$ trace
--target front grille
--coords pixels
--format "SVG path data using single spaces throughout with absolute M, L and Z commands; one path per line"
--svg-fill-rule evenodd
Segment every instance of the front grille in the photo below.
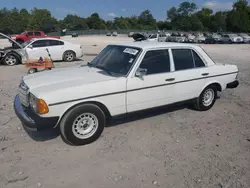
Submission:
M 18 90 L 19 95 L 21 104 L 27 107 L 29 106 L 29 94 L 28 96 L 29 92 L 28 89 L 23 81 L 22 83 L 21 81 L 21 83 Z

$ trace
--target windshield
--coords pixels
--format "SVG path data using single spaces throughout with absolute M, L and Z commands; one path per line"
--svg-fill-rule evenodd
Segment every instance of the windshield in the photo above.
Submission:
M 98 68 L 107 72 L 113 75 L 113 73 L 118 74 L 123 76 L 127 75 L 132 66 L 139 54 L 141 50 L 141 49 L 133 47 L 119 46 L 113 45 L 109 45 L 103 49 L 89 64 L 91 66 Z
M 34 41 L 35 40 L 29 40 L 25 42 L 20 45 L 24 48 L 25 47 Z

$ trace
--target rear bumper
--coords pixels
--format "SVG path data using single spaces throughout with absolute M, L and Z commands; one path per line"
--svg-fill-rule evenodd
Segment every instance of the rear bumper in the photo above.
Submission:
M 227 88 L 230 89 L 237 88 L 239 86 L 239 82 L 240 81 L 236 80 L 232 82 L 227 84 Z
M 24 109 L 20 101 L 20 99 L 18 95 L 17 95 L 14 100 L 14 109 L 16 114 L 25 127 L 29 130 L 34 131 L 38 131 L 55 127 L 56 126 L 59 119 L 59 117 L 54 117 L 44 118 L 39 116 L 33 112 L 29 109 Z

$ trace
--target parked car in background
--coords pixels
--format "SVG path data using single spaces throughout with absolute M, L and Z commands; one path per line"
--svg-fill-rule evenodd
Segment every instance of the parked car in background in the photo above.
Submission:
M 18 35 L 12 35 L 12 39 L 13 39 L 17 42 L 21 44 L 25 42 L 31 40 L 29 39 L 38 38 L 53 38 L 60 39 L 60 36 L 48 36 L 42 31 L 38 31 L 28 30 L 30 31 L 26 31 Z
M 78 33 L 72 33 L 72 36 L 73 38 L 78 37 Z
M 185 41 L 185 36 L 184 36 L 180 33 L 172 33 L 170 37 L 168 37 L 167 41 L 170 42 L 175 42 L 184 43 Z
M 30 60 L 38 60 L 40 57 L 45 58 L 45 57 L 49 58 L 48 54 L 46 50 L 47 48 L 51 54 L 51 58 L 55 61 L 59 61 L 63 60 L 67 62 L 70 62 L 82 57 L 83 55 L 83 46 L 79 44 L 75 44 L 64 41 L 59 39 L 51 38 L 41 38 L 39 39 L 32 39 L 22 44 L 23 49 L 27 52 L 28 55 Z
M 243 42 L 246 43 L 250 43 L 250 36 L 246 33 L 239 33 L 239 36 L 243 38 Z
M 237 65 L 217 64 L 197 45 L 183 44 L 140 42 L 133 42 L 114 45 L 109 45 L 102 50 L 88 65 L 41 72 L 33 75 L 25 75 L 20 82 L 19 91 L 14 100 L 14 108 L 17 116 L 23 122 L 24 126 L 33 131 L 60 127 L 62 137 L 69 143 L 75 145 L 82 145 L 89 144 L 97 140 L 101 135 L 106 125 L 107 120 L 115 116 L 122 115 L 152 108 L 183 102 L 193 104 L 195 108 L 200 111 L 206 111 L 212 108 L 216 101 L 218 92 L 237 87 L 239 83 L 237 79 L 238 73 Z
M 118 34 L 115 30 L 112 34 L 112 36 L 118 36 Z
M 111 36 L 113 34 L 111 32 L 107 32 L 106 35 L 107 36 Z
M 128 35 L 128 37 L 132 37 L 134 33 L 135 32 L 129 32 Z
M 24 49 L 23 51 L 23 47 L 9 36 L 6 35 L 2 33 L 0 33 L 0 36 L 6 39 L 8 39 L 11 44 L 11 46 L 0 49 L 0 64 L 3 64 L 9 66 L 13 66 L 18 64 L 23 63 L 28 59 L 28 55 Z
M 158 37 L 158 42 L 166 42 L 167 38 L 168 38 L 167 34 L 163 33 L 162 33 L 158 34 L 159 39 Z
M 222 43 L 222 37 L 219 35 L 215 33 L 214 34 L 208 35 L 205 40 L 205 44 L 218 44 Z
M 243 43 L 243 38 L 242 37 L 237 35 L 238 34 L 224 34 L 222 37 L 222 43 L 230 43 L 228 44 L 237 43 Z
M 155 34 L 148 35 L 150 36 L 147 38 L 148 41 L 153 42 L 157 42 L 159 38 L 159 34 L 157 33 Z
M 195 41 L 195 36 L 189 33 L 185 33 L 187 34 L 184 34 L 185 40 L 185 42 L 190 43 L 194 43 Z
M 197 43 L 205 43 L 206 37 L 201 33 L 196 33 L 195 36 L 194 42 Z

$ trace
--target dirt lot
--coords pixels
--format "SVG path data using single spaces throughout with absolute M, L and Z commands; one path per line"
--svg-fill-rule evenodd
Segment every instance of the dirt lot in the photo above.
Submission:
M 27 71 L 21 66 L 10 67 L 0 66 L 0 188 L 33 188 L 37 187 L 52 188 L 85 188 L 121 188 L 147 188 L 158 187 L 167 188 L 250 188 L 250 182 L 250 45 L 204 45 L 203 47 L 215 61 L 238 65 L 240 72 L 239 80 L 241 84 L 236 90 L 228 90 L 221 94 L 215 105 L 210 111 L 204 112 L 193 111 L 185 106 L 179 106 L 175 108 L 166 108 L 132 116 L 122 120 L 112 122 L 111 126 L 105 129 L 102 137 L 94 143 L 87 146 L 73 147 L 68 145 L 63 142 L 57 130 L 48 132 L 36 133 L 27 133 L 15 115 L 13 109 L 13 101 L 20 79 Z M 70 38 L 65 39 L 74 42 L 81 42 L 84 46 L 88 55 L 84 57 L 85 62 L 79 61 L 72 63 L 56 63 L 57 68 L 87 62 L 107 44 L 115 42 L 131 40 L 125 37 L 93 37 L 89 36 L 74 39 Z M 0 46 L 5 45 L 6 41 L 2 40 Z

